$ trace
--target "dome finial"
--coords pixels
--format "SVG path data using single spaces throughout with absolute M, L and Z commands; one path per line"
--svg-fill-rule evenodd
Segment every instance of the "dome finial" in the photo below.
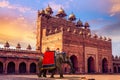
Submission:
M 73 11 L 69 16 L 69 20 L 71 21 L 75 21 L 76 19 L 76 17 L 73 13 Z
M 76 24 L 77 27 L 83 27 L 83 24 L 81 20 L 79 19 Z
M 63 17 L 67 16 L 65 12 L 62 7 L 57 11 L 59 12 L 55 15 L 58 17 Z
M 52 9 L 49 5 L 49 3 L 46 9 L 45 8 L 45 12 L 47 15 L 51 15 L 53 13 Z
M 16 49 L 20 49 L 21 47 L 22 46 L 18 43 L 16 47 Z
M 4 46 L 5 48 L 9 48 L 10 46 L 7 40 Z
M 86 30 L 87 29 L 90 27 L 88 22 L 85 22 L 84 26 Z
M 32 49 L 30 43 L 27 47 L 27 50 L 31 50 Z

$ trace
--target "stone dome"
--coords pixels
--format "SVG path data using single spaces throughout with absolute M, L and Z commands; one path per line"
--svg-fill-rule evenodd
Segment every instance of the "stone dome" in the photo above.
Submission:
M 58 11 L 59 12 L 55 15 L 59 17 L 63 17 L 67 16 L 65 12 L 61 7 Z
M 30 43 L 27 47 L 28 50 L 31 50 L 32 49 Z
M 46 9 L 45 8 L 45 13 L 49 15 L 51 15 L 53 13 L 52 8 L 48 5 Z
M 75 21 L 76 20 L 76 16 L 72 13 L 73 14 L 70 14 L 68 19 L 71 21 Z
M 22 48 L 20 47 L 22 46 L 18 43 L 16 47 L 18 49 Z
M 38 15 L 45 15 L 45 11 L 43 9 L 39 11 L 38 10 Z
M 90 27 L 88 22 L 85 22 L 84 26 L 85 28 L 86 29 Z
M 8 42 L 6 42 L 4 46 L 5 47 L 9 48 L 10 46 Z
M 76 24 L 77 27 L 82 27 L 83 25 L 82 21 L 79 19 Z

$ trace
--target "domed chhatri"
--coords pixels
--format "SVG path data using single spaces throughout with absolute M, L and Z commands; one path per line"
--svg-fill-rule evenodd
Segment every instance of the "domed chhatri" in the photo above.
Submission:
M 76 24 L 77 27 L 83 27 L 83 24 L 81 20 L 79 19 Z
M 45 11 L 43 9 L 40 11 L 38 11 L 38 15 L 40 15 L 44 16 L 45 15 Z
M 27 50 L 31 50 L 32 49 L 30 43 L 27 47 Z
M 9 48 L 10 46 L 8 42 L 6 42 L 4 46 L 5 48 Z
M 48 6 L 45 10 L 45 14 L 50 15 L 53 13 L 52 9 L 48 4 Z
M 67 16 L 65 12 L 61 7 L 58 11 L 59 12 L 55 15 L 58 17 L 63 17 Z
M 68 19 L 71 21 L 75 21 L 76 20 L 76 16 L 72 13 L 73 14 L 70 14 Z
M 20 49 L 21 47 L 22 46 L 18 43 L 16 47 L 16 49 Z
M 85 22 L 84 26 L 86 30 L 87 29 L 90 27 L 90 26 L 88 22 Z

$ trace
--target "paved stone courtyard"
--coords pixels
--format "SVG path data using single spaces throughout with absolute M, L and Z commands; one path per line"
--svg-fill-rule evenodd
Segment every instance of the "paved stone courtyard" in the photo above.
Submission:
M 62 80 L 60 79 L 65 80 L 120 80 L 120 74 L 116 74 L 118 75 L 64 75 L 64 78 L 59 78 L 59 75 L 55 75 L 55 78 L 50 78 L 49 79 L 50 75 L 47 75 L 47 78 L 38 78 L 38 76 L 36 75 L 0 75 L 0 80 Z

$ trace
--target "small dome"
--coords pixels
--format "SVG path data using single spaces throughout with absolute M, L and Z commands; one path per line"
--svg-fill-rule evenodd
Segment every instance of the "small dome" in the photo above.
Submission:
M 59 12 L 55 15 L 59 17 L 63 17 L 67 16 L 65 12 L 61 7 L 58 11 Z
M 106 36 L 105 38 L 104 36 L 104 40 L 107 40 Z
M 80 19 L 79 19 L 76 24 L 77 27 L 82 27 L 83 25 L 83 24 Z
M 8 42 L 6 42 L 4 46 L 4 47 L 9 48 L 10 46 Z
M 49 15 L 51 15 L 53 13 L 52 8 L 48 5 L 49 6 L 45 9 L 45 13 Z
M 27 47 L 27 50 L 31 50 L 32 49 L 30 43 Z
M 75 21 L 76 19 L 76 17 L 73 13 L 69 15 L 69 20 L 71 21 Z
M 40 11 L 38 11 L 38 15 L 45 15 L 45 11 L 43 9 Z
M 16 47 L 18 49 L 22 48 L 20 47 L 22 46 L 18 43 Z
M 84 25 L 84 26 L 86 30 L 89 26 L 90 27 L 88 22 L 87 21 Z
M 95 35 L 93 36 L 94 38 L 98 38 L 97 34 L 93 34 Z
M 108 41 L 111 41 L 110 37 L 109 39 L 108 37 Z

